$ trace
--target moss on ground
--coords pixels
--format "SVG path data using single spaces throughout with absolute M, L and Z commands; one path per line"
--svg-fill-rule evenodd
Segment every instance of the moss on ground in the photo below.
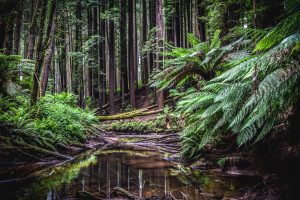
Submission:
M 151 120 L 146 122 L 138 121 L 121 121 L 103 124 L 99 125 L 102 126 L 100 127 L 108 131 L 125 132 L 144 133 L 153 133 L 172 132 L 176 132 L 180 130 L 181 129 L 177 126 L 172 126 L 174 127 L 167 128 L 165 124 L 161 123 L 160 123 L 156 120 Z

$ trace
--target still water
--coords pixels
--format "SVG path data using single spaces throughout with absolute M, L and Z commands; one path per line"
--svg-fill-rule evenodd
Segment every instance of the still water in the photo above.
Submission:
M 22 184 L 0 184 L 0 200 L 9 200 L 42 200 L 83 199 L 78 197 L 78 191 L 84 191 L 92 194 L 102 199 L 127 199 L 119 197 L 114 191 L 113 187 L 120 187 L 139 197 L 143 198 L 156 195 L 159 196 L 171 195 L 177 199 L 188 199 L 192 200 L 201 199 L 208 199 L 212 196 L 222 198 L 235 198 L 243 195 L 243 188 L 255 184 L 257 180 L 250 177 L 231 177 L 217 176 L 210 173 L 205 173 L 198 171 L 189 171 L 182 167 L 178 167 L 178 163 L 169 161 L 168 155 L 155 152 L 110 151 L 101 151 L 89 155 L 85 155 L 78 158 L 73 162 L 38 172 L 35 179 Z

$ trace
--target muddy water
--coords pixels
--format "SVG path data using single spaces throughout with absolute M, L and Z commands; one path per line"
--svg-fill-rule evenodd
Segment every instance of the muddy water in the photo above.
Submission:
M 243 195 L 243 189 L 256 183 L 258 181 L 252 177 L 230 177 L 218 176 L 211 173 L 204 173 L 200 171 L 190 171 L 169 160 L 168 155 L 154 152 L 109 151 L 100 151 L 87 156 L 83 156 L 73 162 L 42 171 L 37 174 L 35 179 L 24 183 L 20 183 L 0 184 L 0 200 L 7 200 L 19 199 L 28 200 L 43 199 L 47 200 L 74 199 L 84 199 L 78 197 L 85 192 L 92 194 L 100 199 L 125 199 L 114 192 L 114 187 L 120 187 L 139 197 L 143 198 L 155 195 L 158 196 L 170 195 L 177 199 L 208 199 L 212 197 L 218 197 L 235 198 Z

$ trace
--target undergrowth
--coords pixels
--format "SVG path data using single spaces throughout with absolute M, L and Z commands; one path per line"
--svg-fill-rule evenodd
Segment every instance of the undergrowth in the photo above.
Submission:
M 30 106 L 29 101 L 27 96 L 21 95 L 13 99 L 9 97 L 1 97 L 0 102 L 0 126 L 3 130 L 0 135 L 0 144 L 5 147 L 16 146 L 20 146 L 30 144 L 44 149 L 53 150 L 58 146 L 67 145 L 84 141 L 87 135 L 87 130 L 90 129 L 91 125 L 97 122 L 97 119 L 94 114 L 94 111 L 87 109 L 83 110 L 77 107 L 77 100 L 74 95 L 67 93 L 60 93 L 62 94 L 47 95 L 41 98 L 36 105 Z

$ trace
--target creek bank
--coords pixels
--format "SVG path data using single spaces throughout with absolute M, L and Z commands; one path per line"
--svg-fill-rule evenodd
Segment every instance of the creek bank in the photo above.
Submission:
M 299 199 L 300 195 L 299 189 L 300 185 L 299 180 L 300 174 L 299 170 L 300 166 L 300 149 L 299 145 L 291 145 L 285 140 L 283 135 L 277 136 L 263 142 L 250 150 L 246 147 L 240 148 L 235 144 L 235 140 L 229 136 L 222 138 L 223 142 L 206 146 L 202 151 L 198 159 L 187 164 L 190 169 L 205 171 L 215 176 L 232 177 L 247 177 L 251 179 L 259 179 L 255 185 L 244 189 L 244 199 L 256 200 L 259 199 L 293 200 Z
M 22 183 L 14 183 L 6 185 L 7 191 L 1 184 L 0 191 L 0 199 L 9 199 L 4 197 L 12 196 L 17 193 L 23 197 L 24 191 L 27 192 L 28 198 L 21 198 L 27 200 L 44 199 L 44 197 L 50 194 L 62 199 L 67 198 L 78 199 L 129 199 L 127 195 L 131 195 L 132 199 L 188 199 L 195 200 L 199 199 L 228 198 L 238 198 L 243 196 L 243 188 L 253 185 L 248 178 L 242 177 L 226 177 L 220 176 L 215 173 L 207 173 L 210 171 L 193 170 L 184 167 L 178 162 L 170 162 L 168 158 L 168 154 L 155 151 L 141 151 L 113 150 L 102 150 L 84 153 L 71 161 L 55 167 L 51 167 L 41 170 L 36 173 L 37 179 L 34 181 L 28 180 Z M 188 180 L 192 178 L 198 182 L 193 183 Z M 130 183 L 130 187 L 128 190 L 128 183 Z M 115 187 L 119 187 L 116 192 Z M 19 198 L 9 198 L 13 200 Z M 187 174 L 182 172 L 186 170 Z M 16 188 L 18 184 L 20 188 Z
M 1 157 L 0 164 L 0 183 L 17 182 L 28 180 L 35 176 L 35 171 L 45 168 L 61 165 L 77 159 L 81 154 L 90 153 L 101 150 L 118 149 L 123 150 L 146 151 L 158 151 L 170 154 L 178 154 L 180 149 L 179 140 L 179 135 L 175 133 L 162 134 L 155 133 L 144 135 L 139 134 L 135 136 L 134 134 L 129 135 L 110 132 L 104 130 L 96 126 L 95 125 L 93 133 L 90 133 L 85 143 L 81 144 L 76 144 L 68 147 L 64 146 L 59 147 L 55 153 L 58 155 L 64 155 L 57 157 L 58 156 L 31 153 L 33 155 L 24 156 L 24 154 L 17 151 L 10 152 Z M 14 157 L 14 161 L 10 159 Z M 5 152 L 0 152 L 1 155 Z
M 90 155 L 97 151 L 122 149 L 126 150 L 155 152 L 158 151 L 169 155 L 164 160 L 184 164 L 176 170 L 177 176 L 181 178 L 187 184 L 197 185 L 201 192 L 201 196 L 207 199 L 224 199 L 237 193 L 236 195 L 245 199 L 291 199 L 296 196 L 295 193 L 288 194 L 291 186 L 287 183 L 289 178 L 281 178 L 287 172 L 278 173 L 278 171 L 271 171 L 270 165 L 272 164 L 272 159 L 266 159 L 256 155 L 260 152 L 250 152 L 244 149 L 237 150 L 235 143 L 226 143 L 208 146 L 204 148 L 199 158 L 196 162 L 191 162 L 184 160 L 179 156 L 180 144 L 179 134 L 175 133 L 159 133 L 137 134 L 107 131 L 99 127 L 93 127 L 97 130 L 90 134 L 86 142 L 80 145 L 76 145 L 66 148 L 61 148 L 58 152 L 73 158 L 67 159 L 58 159 L 54 157 L 44 157 L 43 160 L 32 160 L 27 164 L 23 161 L 19 161 L 16 166 L 11 163 L 7 163 L 1 167 L 0 182 L 22 183 L 28 181 L 37 175 L 36 171 L 43 171 L 50 168 L 67 164 L 81 159 L 83 155 Z M 228 193 L 220 192 L 207 192 L 220 183 L 234 180 L 239 179 L 246 180 L 246 186 L 236 191 L 232 191 Z M 172 199 L 171 195 L 167 196 L 150 196 L 145 199 Z M 288 146 L 281 146 L 278 150 L 278 155 L 282 152 Z M 159 163 L 156 165 L 147 166 L 153 168 L 161 167 Z M 131 165 L 140 166 L 135 160 Z M 289 152 L 294 153 L 298 151 L 293 148 Z M 234 141 L 225 137 L 223 141 Z M 95 199 L 100 198 L 96 194 Z M 291 155 L 286 155 L 285 159 Z M 210 179 L 217 180 L 212 182 Z M 204 180 L 202 176 L 207 177 Z M 279 165 L 277 161 L 275 165 Z M 276 168 L 277 170 L 284 168 Z M 88 195 L 81 193 L 80 195 Z M 269 166 L 265 165 L 267 162 Z

